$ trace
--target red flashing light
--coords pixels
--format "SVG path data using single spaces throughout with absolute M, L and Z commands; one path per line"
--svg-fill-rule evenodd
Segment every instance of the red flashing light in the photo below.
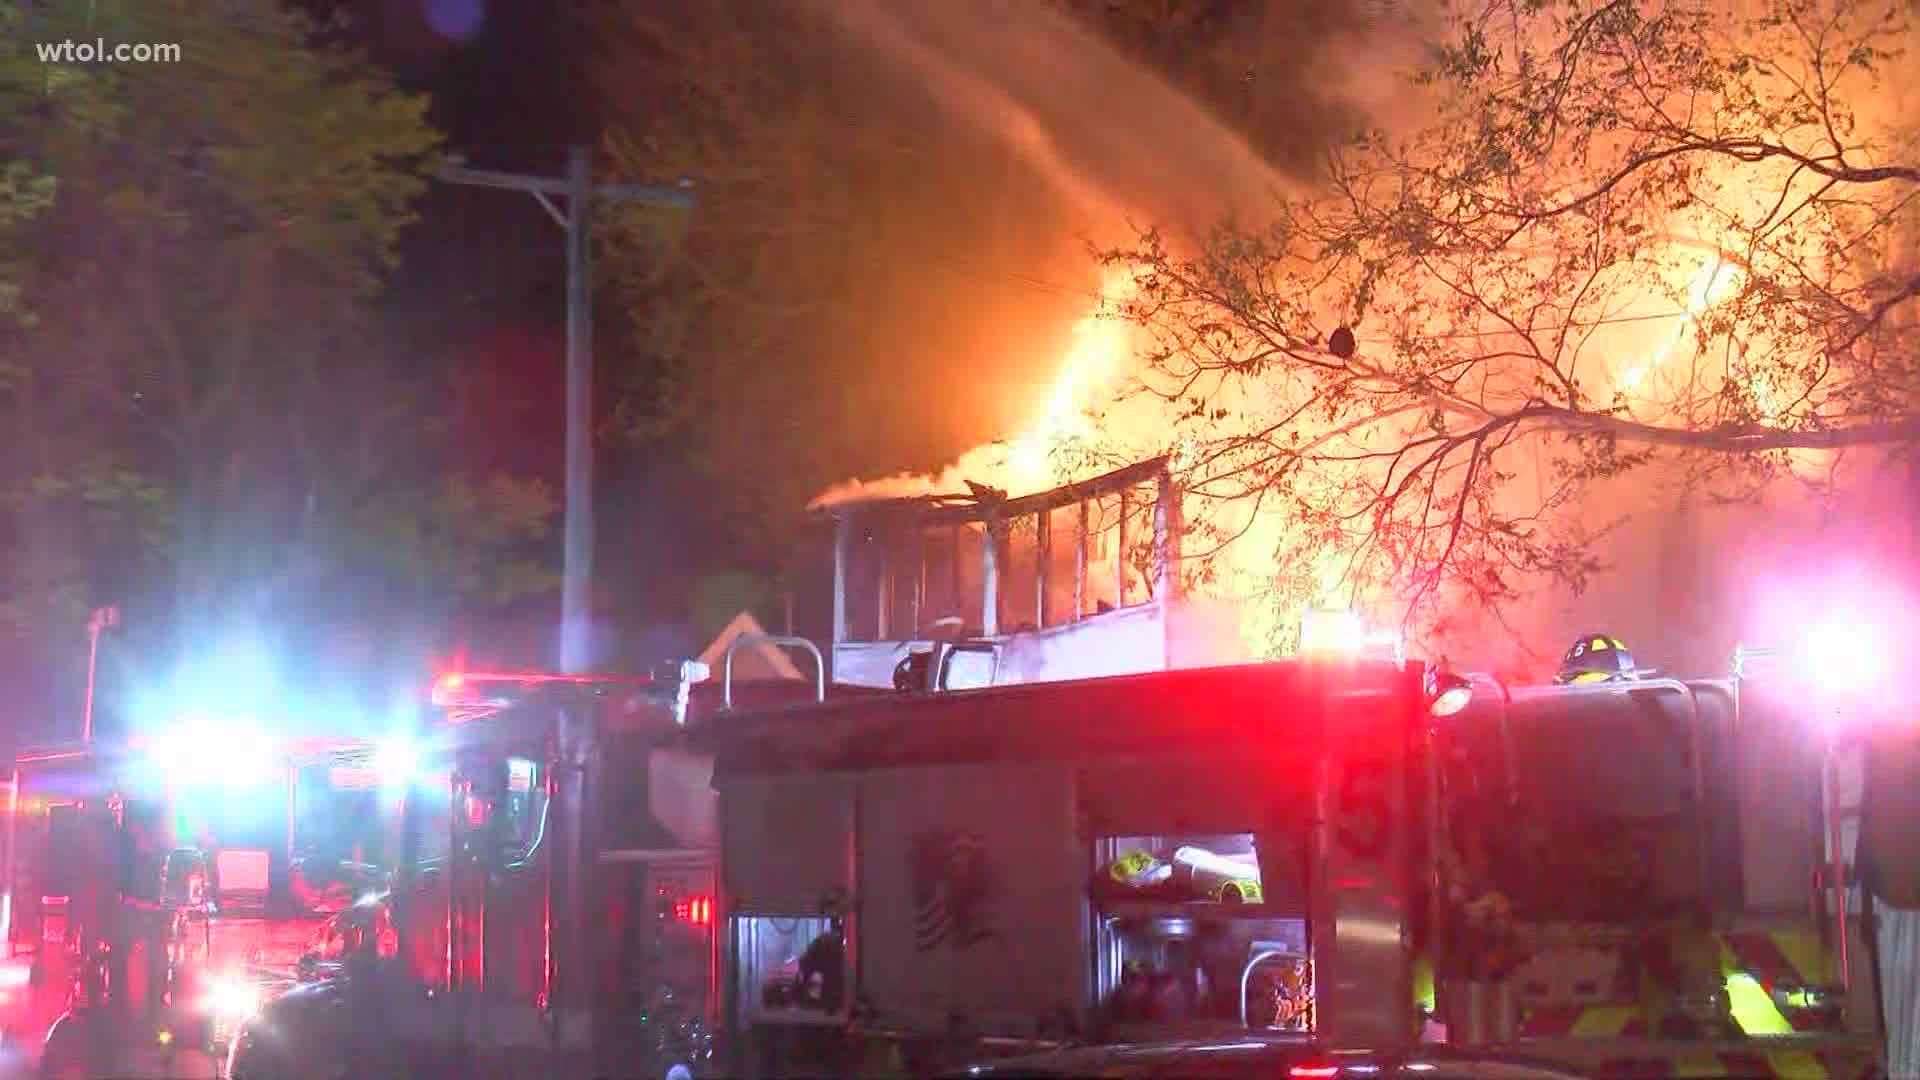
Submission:
M 503 703 L 506 696 L 548 684 L 639 686 L 651 685 L 651 676 L 622 676 L 599 674 L 565 674 L 533 671 L 511 672 L 460 671 L 443 674 L 434 681 L 432 689 L 436 705 L 460 704 Z M 488 686 L 504 688 L 508 693 L 486 694 Z
M 673 917 L 678 921 L 685 922 L 695 926 L 707 926 L 711 924 L 713 912 L 712 899 L 705 897 L 694 897 L 676 901 L 673 906 Z
M 434 680 L 430 694 L 431 703 L 438 708 L 461 704 L 466 681 L 464 674 L 456 672 L 441 675 Z
M 1303 1064 L 1293 1066 L 1289 1071 L 1289 1077 L 1293 1080 L 1330 1080 L 1338 1075 L 1340 1070 L 1339 1066 L 1330 1064 Z

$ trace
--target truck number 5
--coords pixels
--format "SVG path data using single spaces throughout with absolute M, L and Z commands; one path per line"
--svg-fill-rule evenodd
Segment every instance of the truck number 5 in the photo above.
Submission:
M 1337 837 L 1340 843 L 1351 855 L 1363 859 L 1378 858 L 1386 853 L 1391 839 L 1391 809 L 1387 795 L 1388 763 L 1382 759 L 1348 760 L 1339 791 Z

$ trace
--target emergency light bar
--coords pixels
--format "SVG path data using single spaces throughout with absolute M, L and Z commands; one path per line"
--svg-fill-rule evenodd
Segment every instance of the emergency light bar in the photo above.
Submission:
M 505 708 L 538 687 L 553 684 L 593 685 L 597 684 L 644 685 L 652 683 L 652 678 L 599 675 L 570 675 L 543 673 L 450 672 L 439 676 L 433 683 L 430 700 L 437 708 Z

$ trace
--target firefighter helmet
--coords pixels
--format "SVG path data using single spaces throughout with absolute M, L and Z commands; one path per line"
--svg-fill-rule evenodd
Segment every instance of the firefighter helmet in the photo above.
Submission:
M 1591 633 L 1578 638 L 1564 655 L 1554 682 L 1561 684 L 1579 684 L 1635 678 L 1637 670 L 1630 652 L 1619 639 L 1603 633 Z

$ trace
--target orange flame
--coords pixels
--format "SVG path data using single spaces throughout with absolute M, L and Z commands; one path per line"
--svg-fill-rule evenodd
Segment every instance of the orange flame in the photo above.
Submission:
M 963 491 L 967 480 L 1018 494 L 1048 488 L 1077 479 L 1062 452 L 1079 442 L 1104 443 L 1106 433 L 1094 414 L 1117 388 L 1126 371 L 1134 341 L 1132 328 L 1122 317 L 1121 306 L 1136 293 L 1136 282 L 1124 267 L 1104 271 L 1101 291 L 1092 308 L 1075 323 L 1057 376 L 1028 426 L 1016 435 L 971 449 L 940 474 L 902 474 L 874 481 L 854 481 L 834 486 L 811 501 L 814 508 L 861 501 Z

